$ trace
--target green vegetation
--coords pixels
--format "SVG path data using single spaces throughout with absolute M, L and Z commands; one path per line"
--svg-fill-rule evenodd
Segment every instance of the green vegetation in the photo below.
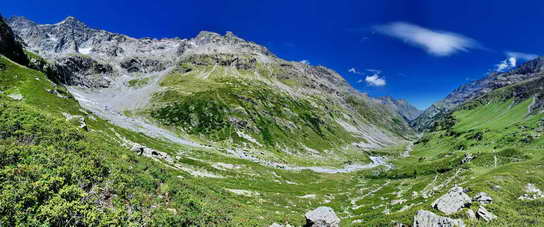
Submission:
M 1 57 L 1 63 L 6 66 L 1 72 L 0 88 L 7 93 L 19 92 L 24 97 L 22 101 L 15 101 L 5 95 L 0 96 L 0 223 L 10 226 L 19 225 L 51 225 L 55 226 L 78 225 L 104 226 L 109 225 L 215 225 L 226 225 L 232 221 L 223 193 L 193 184 L 191 179 L 185 180 L 178 178 L 179 173 L 150 159 L 143 158 L 123 147 L 108 134 L 100 133 L 103 129 L 98 121 L 89 121 L 93 130 L 88 132 L 73 125 L 59 114 L 60 110 L 78 113 L 77 103 L 71 98 L 62 98 L 47 92 L 46 88 L 53 86 L 42 73 L 19 66 Z
M 150 79 L 151 78 L 142 78 L 140 79 L 133 79 L 128 81 L 128 86 L 134 88 L 140 88 L 148 84 Z
M 165 125 L 176 126 L 189 134 L 202 135 L 215 141 L 222 141 L 227 140 L 237 143 L 243 142 L 274 147 L 297 147 L 301 149 L 300 142 L 311 149 L 324 150 L 361 140 L 356 138 L 335 122 L 336 117 L 334 112 L 328 113 L 314 104 L 317 100 L 306 100 L 299 98 L 295 98 L 272 87 L 259 80 L 243 79 L 225 76 L 221 77 L 215 76 L 210 80 L 199 80 L 190 75 L 174 74 L 164 80 L 162 84 L 176 87 L 155 97 L 164 106 L 152 111 L 151 115 Z M 189 86 L 200 89 L 186 95 L 177 93 L 178 84 L 183 87 Z M 240 135 L 240 132 L 250 136 L 255 140 Z M 191 74 L 196 70 L 190 70 Z

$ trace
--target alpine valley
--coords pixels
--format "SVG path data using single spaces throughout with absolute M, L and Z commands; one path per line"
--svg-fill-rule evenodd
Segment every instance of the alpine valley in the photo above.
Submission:
M 537 58 L 505 72 L 495 72 L 480 80 L 464 85 L 425 111 L 420 111 L 405 101 L 387 97 L 374 98 L 353 88 L 341 75 L 325 67 L 280 59 L 265 47 L 243 39 L 229 32 L 224 35 L 204 31 L 193 38 L 139 39 L 90 27 L 72 16 L 55 24 L 39 24 L 24 17 L 0 18 L 0 226 L 361 226 L 544 226 L 544 153 L 544 57 Z

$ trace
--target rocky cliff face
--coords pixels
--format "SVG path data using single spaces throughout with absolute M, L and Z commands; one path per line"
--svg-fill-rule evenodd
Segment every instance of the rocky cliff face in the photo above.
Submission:
M 533 78 L 540 76 L 544 71 L 544 57 L 540 57 L 527 62 L 508 72 L 499 73 L 495 72 L 482 79 L 464 85 L 456 89 L 444 99 L 434 104 L 423 112 L 420 116 L 410 123 L 419 131 L 424 131 L 430 128 L 434 121 L 439 118 L 443 114 L 447 113 L 456 107 L 466 102 L 482 96 L 496 89 L 500 88 Z
M 47 58 L 51 63 L 47 65 L 57 81 L 70 86 L 81 100 L 90 101 L 87 107 L 103 113 L 102 117 L 107 118 L 124 111 L 136 111 L 153 112 L 163 123 L 180 127 L 183 132 L 189 132 L 216 138 L 218 133 L 229 129 L 233 134 L 218 136 L 223 139 L 260 144 L 274 136 L 284 138 L 281 146 L 298 146 L 294 140 L 301 136 L 307 139 L 316 136 L 313 140 L 339 141 L 348 142 L 363 141 L 371 146 L 383 146 L 399 142 L 413 135 L 413 131 L 403 119 L 412 119 L 416 113 L 403 102 L 382 103 L 356 91 L 337 73 L 324 67 L 282 60 L 262 46 L 242 39 L 229 32 L 225 35 L 209 32 L 201 32 L 193 39 L 138 39 L 89 27 L 75 18 L 69 17 L 56 24 L 38 24 L 23 17 L 13 17 L 8 22 L 16 33 L 25 41 L 29 50 Z M 179 106 L 197 111 L 181 119 L 187 111 L 177 112 Z M 205 115 L 212 110 L 221 110 L 212 116 Z M 253 103 L 252 107 L 244 108 L 244 103 Z M 202 104 L 197 100 L 206 100 Z
M 413 106 L 405 100 L 401 99 L 393 99 L 395 98 L 388 96 L 384 96 L 386 97 L 381 97 L 377 99 L 380 102 L 384 105 L 391 109 L 392 111 L 396 112 L 402 116 L 405 120 L 410 121 L 411 121 L 417 118 L 423 111 L 420 110 Z
M 18 63 L 25 65 L 28 63 L 28 59 L 23 51 L 22 46 L 17 40 L 16 42 L 16 37 L 9 25 L 5 21 L 0 14 L 0 54 L 1 54 Z

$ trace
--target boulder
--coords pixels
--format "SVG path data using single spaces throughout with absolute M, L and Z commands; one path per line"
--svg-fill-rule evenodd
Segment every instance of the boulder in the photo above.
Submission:
M 443 227 L 464 227 L 464 223 L 462 220 L 454 219 L 449 218 L 440 216 L 428 211 L 424 210 L 419 210 L 414 218 L 413 227 L 438 227 L 436 226 Z
M 494 201 L 493 200 L 488 194 L 484 192 L 481 192 L 477 194 L 473 199 L 474 202 L 479 202 L 481 204 L 490 204 Z
M 467 219 L 474 220 L 476 220 L 477 219 L 476 214 L 473 210 L 469 209 L 467 209 L 466 213 Z
M 488 211 L 482 206 L 481 205 L 476 213 L 477 217 L 486 221 L 487 222 L 488 222 L 497 218 L 494 214 Z
M 449 215 L 453 214 L 457 212 L 462 208 L 470 206 L 472 199 L 466 194 L 464 188 L 456 186 L 452 188 L 449 192 L 436 200 L 431 206 L 436 209 L 441 211 L 446 214 Z
M 335 213 L 332 208 L 323 206 L 308 212 L 305 215 L 306 219 L 306 223 L 305 227 L 338 227 L 340 223 L 340 220 Z
M 544 193 L 538 188 L 533 184 L 529 183 L 525 186 L 525 187 L 524 191 L 527 192 L 518 198 L 518 199 L 523 200 L 534 200 L 542 198 L 544 198 Z

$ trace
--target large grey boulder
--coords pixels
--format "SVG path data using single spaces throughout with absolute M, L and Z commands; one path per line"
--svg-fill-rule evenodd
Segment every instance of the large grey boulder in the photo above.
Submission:
M 479 202 L 481 204 L 490 204 L 494 201 L 493 200 L 488 194 L 484 192 L 481 192 L 477 194 L 473 199 L 474 202 Z
M 340 220 L 335 213 L 332 208 L 323 206 L 308 212 L 305 215 L 306 219 L 306 223 L 305 227 L 338 227 L 340 223 Z
M 477 217 L 486 221 L 487 222 L 488 222 L 497 218 L 494 214 L 490 212 L 482 206 L 481 205 L 476 213 Z
M 424 210 L 419 210 L 414 218 L 413 227 L 463 227 L 465 226 L 463 221 L 462 220 L 454 219 L 449 218 L 440 216 L 428 211 Z
M 457 186 L 452 188 L 449 192 L 436 200 L 432 205 L 432 207 L 443 212 L 448 215 L 454 214 L 464 207 L 470 206 L 472 199 L 467 195 L 462 187 Z

